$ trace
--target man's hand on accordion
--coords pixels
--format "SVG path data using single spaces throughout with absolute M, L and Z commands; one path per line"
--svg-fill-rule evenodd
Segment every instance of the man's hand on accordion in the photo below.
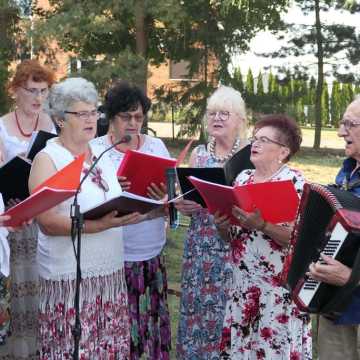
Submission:
M 338 286 L 343 286 L 349 281 L 351 273 L 351 269 L 345 265 L 338 261 L 324 254 L 321 254 L 322 262 L 319 261 L 315 263 L 311 263 L 309 267 L 309 272 L 306 274 L 315 280 Z

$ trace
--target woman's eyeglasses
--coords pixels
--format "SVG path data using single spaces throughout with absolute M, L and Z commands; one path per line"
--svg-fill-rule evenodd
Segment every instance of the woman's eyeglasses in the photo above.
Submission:
M 129 113 L 119 113 L 115 116 L 126 122 L 130 123 L 132 118 L 134 118 L 135 122 L 140 123 L 142 123 L 144 120 L 145 116 L 142 114 L 138 114 L 132 115 Z
M 35 97 L 42 96 L 40 97 L 44 97 L 48 95 L 49 89 L 47 88 L 37 89 L 39 88 L 32 88 L 20 87 L 23 89 L 28 93 Z
M 207 111 L 206 114 L 207 118 L 213 121 L 213 120 L 218 119 L 222 121 L 226 121 L 228 120 L 230 116 L 230 112 L 228 111 Z
M 288 146 L 275 140 L 273 140 L 269 138 L 266 136 L 262 136 L 258 137 L 254 136 L 250 138 L 249 139 L 250 143 L 252 144 L 256 142 L 260 143 L 261 144 L 272 144 L 270 143 L 276 144 L 280 146 L 286 147 Z
M 79 112 L 73 111 L 64 111 L 65 114 L 71 114 L 84 121 L 89 119 L 90 118 L 99 118 L 101 114 L 98 110 L 93 110 L 91 111 L 77 111 Z

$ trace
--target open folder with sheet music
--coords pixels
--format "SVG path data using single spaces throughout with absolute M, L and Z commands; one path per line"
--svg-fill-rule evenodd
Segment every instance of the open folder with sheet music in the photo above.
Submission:
M 117 176 L 125 176 L 131 183 L 129 193 L 130 193 L 146 197 L 147 193 L 147 188 L 153 183 L 159 186 L 162 183 L 166 184 L 165 172 L 167 168 L 173 168 L 176 166 L 177 160 L 140 152 L 135 150 L 127 150 L 117 172 Z
M 160 200 L 156 200 L 146 197 L 127 192 L 122 192 L 121 195 L 111 199 L 92 208 L 83 213 L 84 220 L 92 220 L 100 218 L 104 216 L 110 212 L 115 210 L 118 212 L 118 216 L 121 216 L 135 212 L 145 214 L 151 211 L 165 206 L 165 202 Z
M 202 196 L 210 213 L 213 214 L 217 211 L 230 217 L 231 223 L 236 224 L 237 220 L 232 214 L 232 209 L 234 205 L 248 212 L 252 212 L 258 209 L 264 220 L 273 223 L 278 223 L 291 222 L 295 219 L 299 203 L 299 197 L 292 181 L 290 180 L 269 182 L 241 185 L 233 187 L 213 183 L 190 176 L 189 179 Z
M 3 225 L 8 226 L 16 227 L 44 212 L 75 195 L 77 188 L 78 188 L 85 155 L 83 154 L 42 183 L 34 189 L 32 194 L 24 200 L 16 205 L 8 209 L 4 214 L 11 216 L 11 219 L 6 221 Z
M 47 140 L 58 135 L 41 130 L 39 131 L 33 132 L 32 136 L 29 142 L 28 150 L 24 156 L 16 156 L 11 159 L 2 166 L 0 168 L 0 191 L 2 194 L 5 206 L 9 201 L 10 199 L 14 199 L 24 200 L 29 196 L 28 181 L 31 167 L 31 163 L 37 153 L 43 149 L 46 145 Z
M 199 168 L 177 167 L 176 170 L 181 191 L 184 195 L 184 199 L 195 201 L 204 207 L 206 207 L 206 203 L 200 194 L 188 178 L 190 175 L 198 178 L 204 180 L 223 185 L 231 186 L 239 173 L 246 169 L 253 169 L 254 167 L 250 160 L 251 145 L 247 145 L 233 156 L 225 163 L 223 168 Z

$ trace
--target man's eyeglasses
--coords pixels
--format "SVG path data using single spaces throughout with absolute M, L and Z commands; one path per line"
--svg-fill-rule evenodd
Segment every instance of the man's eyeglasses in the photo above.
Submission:
M 207 111 L 206 114 L 208 119 L 212 120 L 212 121 L 216 119 L 216 118 L 222 121 L 226 121 L 228 120 L 230 116 L 230 112 L 228 111 Z
M 78 111 L 80 112 L 72 111 L 64 111 L 65 114 L 71 114 L 82 120 L 87 120 L 90 118 L 99 118 L 101 113 L 97 110 L 93 110 L 91 111 Z
M 262 136 L 258 137 L 254 136 L 250 138 L 249 139 L 250 143 L 252 144 L 256 142 L 259 142 L 261 144 L 272 144 L 270 143 L 276 144 L 280 146 L 286 147 L 288 146 L 275 140 L 273 140 L 269 138 L 266 136 Z
M 137 123 L 142 123 L 144 120 L 145 116 L 142 114 L 138 114 L 132 115 L 129 113 L 119 113 L 115 115 L 125 122 L 130 122 L 133 117 Z
M 22 87 L 22 89 L 23 89 L 30 94 L 36 97 L 41 96 L 43 97 L 48 95 L 48 93 L 49 89 L 47 88 L 37 89 L 39 88 L 30 88 Z
M 344 126 L 346 130 L 348 130 L 354 128 L 358 126 L 360 126 L 360 122 L 357 122 L 349 120 L 341 120 L 339 124 L 340 126 Z

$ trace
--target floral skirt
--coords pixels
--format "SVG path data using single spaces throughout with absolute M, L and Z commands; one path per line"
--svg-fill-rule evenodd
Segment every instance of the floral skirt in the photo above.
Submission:
M 146 359 L 159 360 L 168 360 L 171 346 L 171 337 L 170 320 L 167 302 L 167 282 L 166 271 L 162 256 L 160 255 L 147 261 L 133 262 L 125 262 L 125 270 L 128 293 L 128 297 L 130 313 L 131 341 L 131 360 L 139 359 L 144 354 Z
M 6 343 L 7 337 L 9 333 L 10 323 L 10 303 L 9 282 L 9 278 L 5 277 L 0 274 L 0 359 L 1 357 L 1 347 Z
M 81 305 L 80 318 L 82 330 L 79 351 L 79 359 L 84 360 L 112 360 L 129 359 L 130 343 L 128 309 L 126 289 L 123 269 L 110 275 L 86 278 L 82 279 L 80 303 Z M 74 344 L 72 331 L 75 321 L 75 310 L 73 306 L 75 290 L 75 280 L 52 281 L 40 279 L 39 337 L 40 360 L 55 360 L 72 359 Z
M 8 280 L 10 292 L 10 332 L 5 344 L 0 347 L 0 359 L 25 360 L 33 360 L 38 359 L 37 335 L 38 331 L 38 275 L 36 258 L 38 229 L 37 224 L 33 223 L 30 225 L 26 226 L 20 231 L 10 232 L 8 236 L 8 240 L 11 252 L 10 257 L 10 280 Z

